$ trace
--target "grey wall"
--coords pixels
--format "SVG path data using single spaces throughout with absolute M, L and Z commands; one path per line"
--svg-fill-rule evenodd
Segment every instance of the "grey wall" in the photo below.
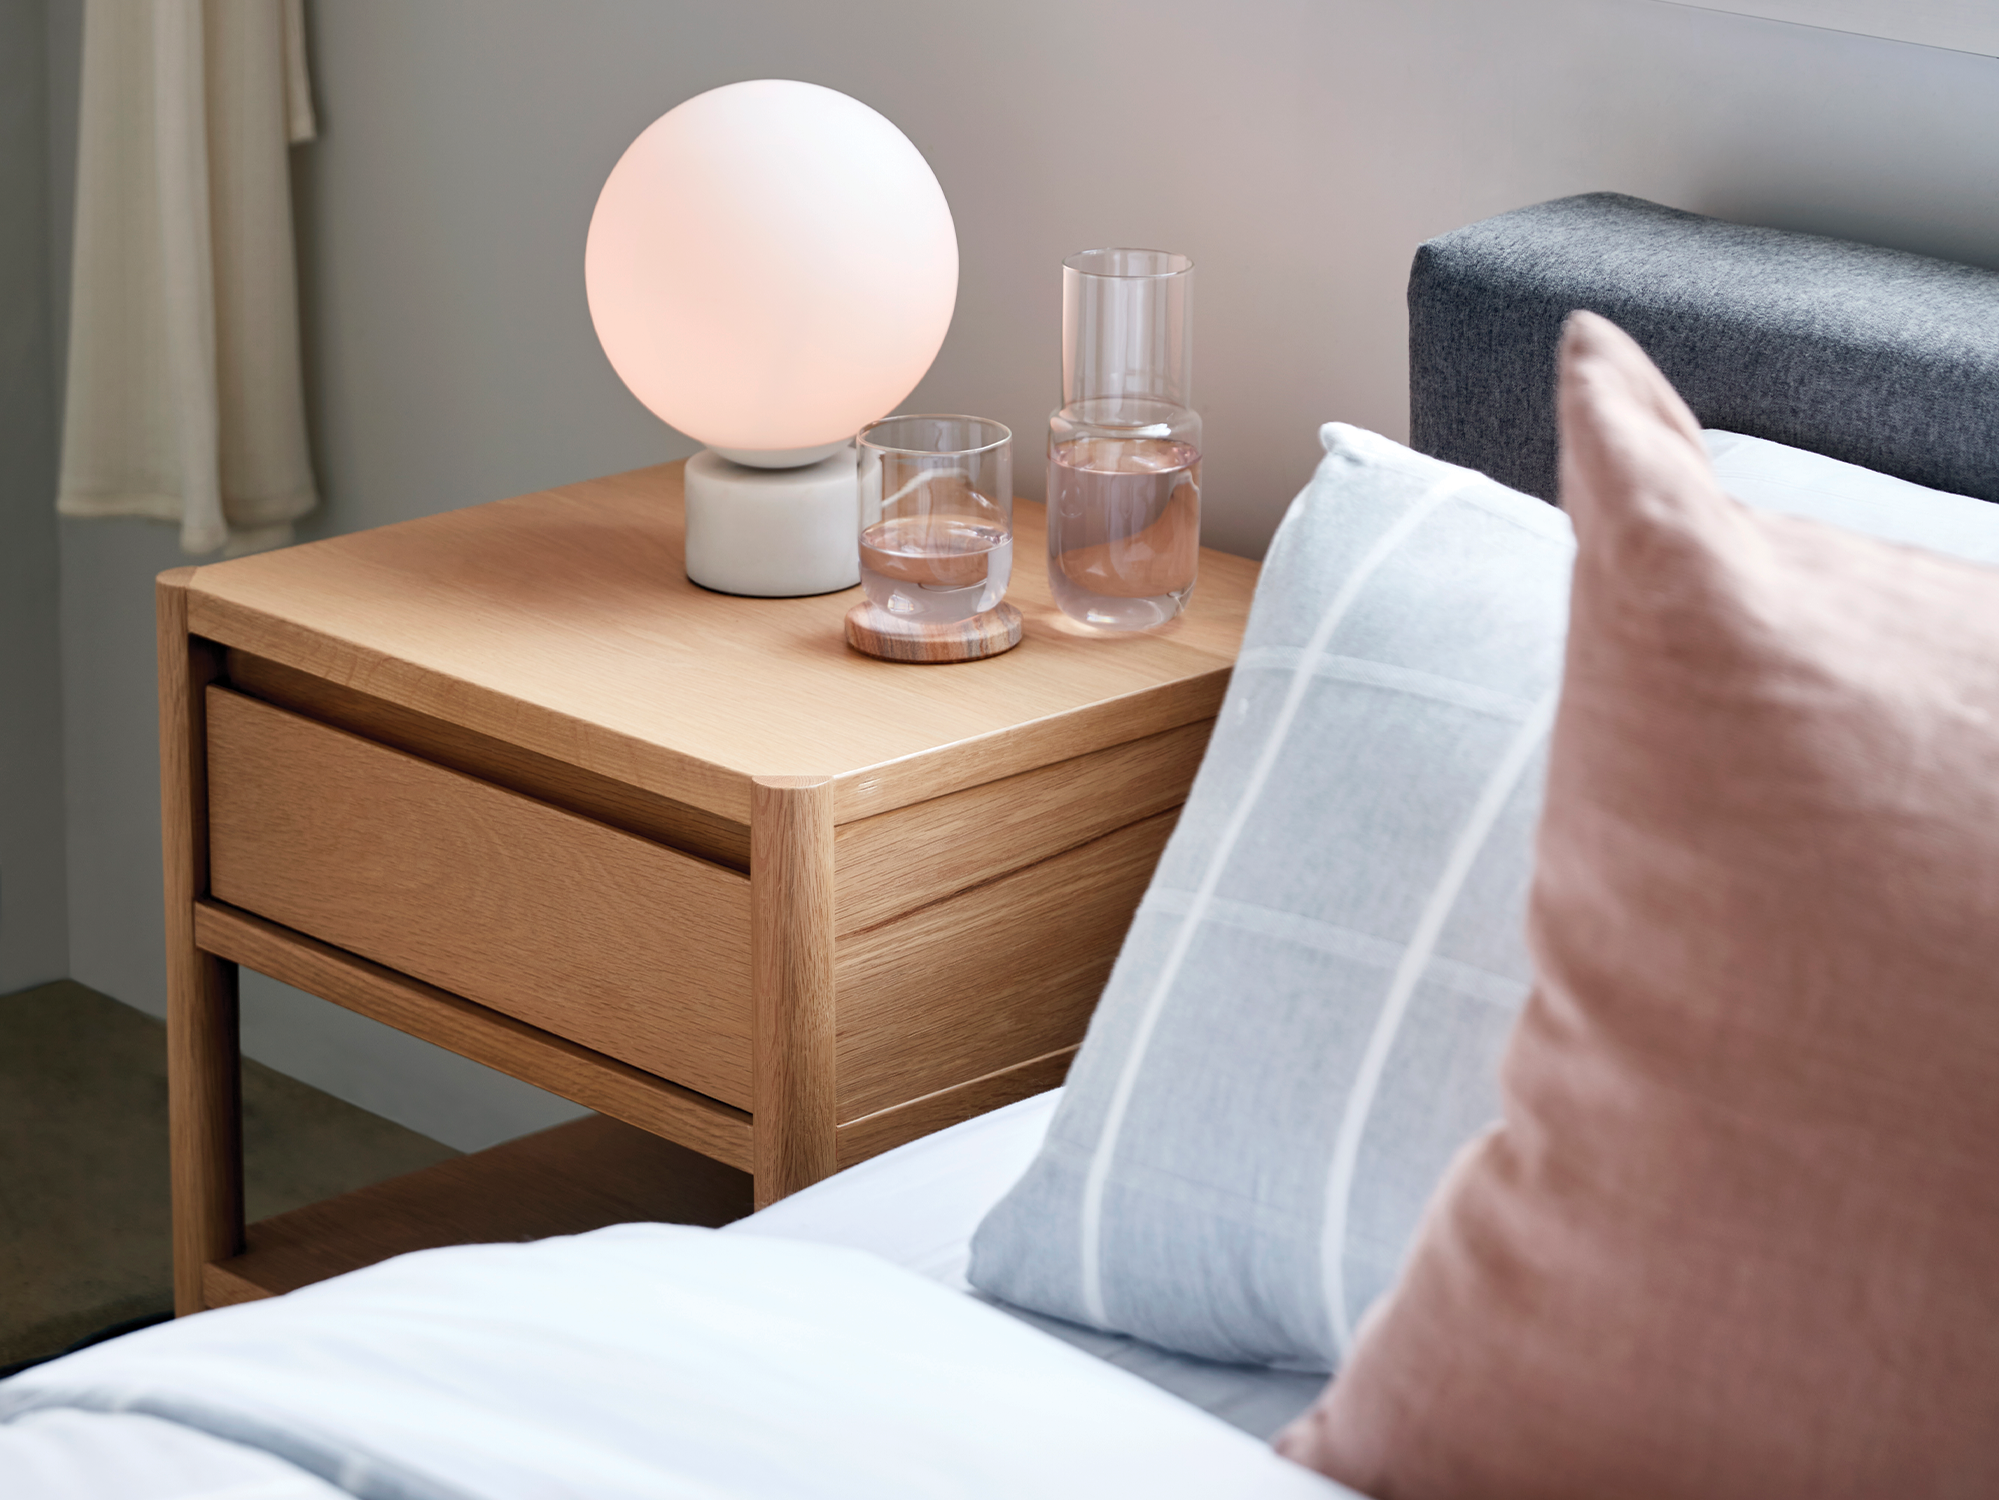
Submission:
M 0 0 L 0 994 L 67 974 L 60 683 L 57 647 L 57 533 L 51 508 L 56 458 L 51 372 L 45 5 L 42 0 Z
M 1817 230 L 1999 267 L 1999 61 L 1642 0 L 1024 0 L 1000 7 L 904 0 L 659 3 L 655 0 L 341 0 L 314 6 L 312 42 L 323 138 L 297 157 L 312 414 L 329 531 L 369 526 L 691 452 L 624 393 L 597 351 L 583 304 L 580 250 L 595 191 L 624 145 L 655 115 L 696 91 L 741 78 L 790 75 L 847 90 L 895 119 L 931 159 L 957 214 L 964 274 L 953 333 L 911 407 L 982 412 L 1010 423 L 1031 456 L 1056 393 L 1059 257 L 1091 244 L 1142 243 L 1191 252 L 1200 267 L 1197 399 L 1207 419 L 1207 541 L 1253 556 L 1311 468 L 1318 424 L 1332 417 L 1405 433 L 1404 277 L 1417 241 L 1489 213 L 1569 192 L 1608 187 L 1731 218 Z M 139 523 L 67 523 L 63 535 L 64 675 L 69 727 L 71 962 L 75 976 L 141 1006 L 159 1005 L 157 862 L 151 741 L 150 574 L 175 562 L 166 535 Z M 251 1049 L 279 1066 L 457 1144 L 480 1143 L 550 1117 L 551 1105 L 276 987 L 251 990 Z M 1033 457 L 1016 466 L 1021 493 L 1040 493 Z M 59 40 L 76 0 L 55 0 Z
M 55 664 L 56 526 L 60 525 L 61 727 L 50 695 L 50 726 L 34 740 L 51 757 L 56 809 L 55 895 L 63 898 L 61 779 L 71 788 L 67 820 L 67 939 L 59 915 L 50 929 L 57 974 L 64 973 L 155 1015 L 165 1015 L 152 579 L 163 569 L 184 565 L 174 528 L 140 521 L 54 521 L 52 467 L 24 508 L 48 542 L 48 557 L 34 568 L 50 604 L 45 663 Z M 246 972 L 242 992 L 243 1043 L 250 1056 L 454 1146 L 470 1151 L 581 1113 L 571 1104 L 270 980 Z M 50 258 L 55 306 L 66 305 L 82 0 L 49 0 L 47 42 Z M 17 805 L 11 780 L 0 791 L 0 810 Z M 62 349 L 57 339 L 53 390 L 61 390 Z M 362 524 L 326 518 L 317 531 Z

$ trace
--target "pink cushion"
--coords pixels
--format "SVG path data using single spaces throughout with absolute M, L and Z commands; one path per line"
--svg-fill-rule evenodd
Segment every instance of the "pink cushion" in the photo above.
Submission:
M 1384 1500 L 1999 1496 L 1999 572 L 1737 505 L 1717 488 L 1691 415 L 1637 346 L 1606 320 L 1576 313 L 1561 350 L 1562 493 L 1579 538 L 1565 684 L 1554 736 L 1529 927 L 1539 976 L 1504 1063 L 1504 1123 L 1463 1152 L 1432 1205 L 1403 1281 L 1365 1328 L 1349 1366 L 1279 1442 L 1286 1454 Z

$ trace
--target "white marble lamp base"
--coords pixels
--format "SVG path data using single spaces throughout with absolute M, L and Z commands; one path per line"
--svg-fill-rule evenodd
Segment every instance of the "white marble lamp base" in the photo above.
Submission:
M 732 462 L 707 449 L 688 460 L 685 469 L 686 571 L 692 582 L 720 592 L 760 597 L 794 597 L 835 592 L 859 584 L 859 508 L 855 452 L 845 444 L 831 457 L 797 468 L 753 468 Z

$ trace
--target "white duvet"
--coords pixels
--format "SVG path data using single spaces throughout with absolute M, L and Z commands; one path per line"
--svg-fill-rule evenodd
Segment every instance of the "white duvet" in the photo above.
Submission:
M 677 1226 L 630 1225 L 527 1245 L 471 1246 L 412 1255 L 278 1299 L 204 1314 L 85 1350 L 0 1383 L 0 1491 L 13 1500 L 141 1500 L 307 1500 L 341 1492 L 381 1500 L 536 1500 L 546 1497 L 798 1497 L 1327 1496 L 1349 1493 L 1277 1457 L 1260 1442 L 1167 1394 L 971 1299 L 861 1250 Z M 154 1445 L 159 1483 L 145 1489 L 97 1486 L 126 1443 Z

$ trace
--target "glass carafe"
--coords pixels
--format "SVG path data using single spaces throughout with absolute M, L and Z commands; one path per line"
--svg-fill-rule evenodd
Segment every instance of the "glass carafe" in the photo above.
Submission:
M 1112 248 L 1083 252 L 1063 262 L 1063 403 L 1050 418 L 1048 481 L 1049 577 L 1054 598 L 1067 616 L 1091 625 L 1116 630 L 1147 629 L 1179 614 L 1195 587 L 1199 548 L 1201 421 L 1190 406 L 1192 261 L 1182 255 L 1143 249 Z

